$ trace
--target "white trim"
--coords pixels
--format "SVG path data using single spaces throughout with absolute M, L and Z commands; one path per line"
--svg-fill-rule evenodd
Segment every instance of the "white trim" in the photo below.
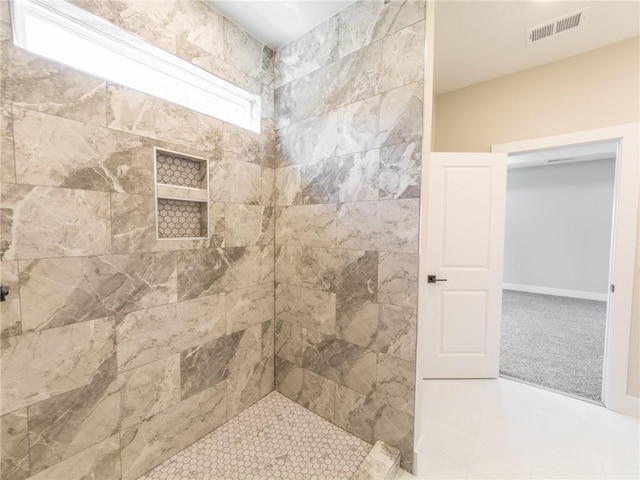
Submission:
M 260 133 L 260 96 L 246 91 L 200 68 L 85 10 L 63 0 L 11 0 L 12 27 L 14 44 L 33 53 L 124 86 L 143 92 L 255 132 Z
M 630 123 L 622 125 L 548 137 L 501 144 L 492 146 L 492 151 L 509 153 L 522 152 L 610 140 L 619 140 L 616 158 L 616 177 L 610 283 L 615 284 L 615 293 L 610 295 L 605 346 L 605 358 L 603 388 L 603 399 L 606 406 L 610 409 L 638 417 L 640 410 L 640 399 L 627 394 L 627 388 L 633 291 L 635 283 L 635 259 L 638 237 L 637 231 L 639 211 L 638 199 L 640 194 L 640 123 Z
M 503 285 L 503 289 L 524 292 L 573 298 L 600 301 L 608 301 L 608 293 L 601 293 L 561 289 L 530 285 L 526 285 L 505 283 Z

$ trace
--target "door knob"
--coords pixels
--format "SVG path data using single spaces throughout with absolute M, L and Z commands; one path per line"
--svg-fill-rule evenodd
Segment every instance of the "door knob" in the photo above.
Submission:
M 437 275 L 428 275 L 427 279 L 428 281 L 428 283 L 445 282 L 448 280 L 446 279 L 439 279 L 435 276 Z

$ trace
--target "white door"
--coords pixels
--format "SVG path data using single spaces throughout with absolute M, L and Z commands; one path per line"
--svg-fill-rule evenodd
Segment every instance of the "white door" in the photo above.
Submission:
M 426 296 L 426 310 L 424 320 L 423 378 L 493 378 L 498 377 L 502 292 L 504 227 L 506 193 L 507 155 L 503 153 L 431 153 L 429 166 L 426 237 L 427 242 L 426 261 L 427 274 L 432 277 L 427 285 L 421 285 L 421 294 Z

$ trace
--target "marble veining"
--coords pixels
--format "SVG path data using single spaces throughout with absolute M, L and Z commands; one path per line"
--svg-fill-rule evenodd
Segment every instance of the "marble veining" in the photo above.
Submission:
M 218 429 L 169 459 L 139 480 L 200 480 L 260 478 L 264 480 L 287 479 L 308 479 L 327 480 L 348 479 L 352 476 L 369 452 L 371 445 L 348 433 L 276 392 L 272 392 Z
M 2 285 L 7 287 L 10 292 L 5 301 L 0 303 L 0 323 L 1 337 L 16 335 L 22 333 L 22 327 L 20 297 L 15 293 L 19 291 L 18 262 L 0 262 L 0 281 Z
M 371 443 L 375 438 L 399 449 L 402 455 L 401 465 L 406 469 L 412 467 L 413 449 L 413 416 L 407 414 L 387 405 L 376 398 L 375 392 L 370 395 L 363 395 L 348 388 L 338 385 L 336 389 L 335 406 L 335 423 L 349 432 Z
M 382 94 L 359 101 L 338 109 L 338 154 L 348 154 L 375 148 L 420 140 L 422 133 L 422 106 L 423 90 L 422 83 L 418 82 L 386 92 Z
M 262 358 L 261 346 L 262 342 L 261 336 L 262 332 L 261 324 L 224 336 L 212 341 L 181 352 L 180 364 L 182 389 L 182 398 L 187 398 L 209 387 L 217 384 L 227 379 L 232 373 L 245 370 L 257 364 Z
M 221 249 L 184 250 L 178 254 L 178 298 L 182 300 L 219 293 L 228 292 L 236 289 L 255 285 L 260 281 L 262 256 L 260 247 L 234 247 Z
M 338 14 L 339 20 L 339 47 L 340 55 L 344 56 L 386 36 L 424 19 L 426 3 L 421 0 L 358 0 Z
M 391 252 L 412 253 L 418 253 L 419 221 L 419 199 L 414 199 L 379 202 L 344 203 L 338 209 L 337 245 L 346 248 L 366 249 Z
M 336 216 L 337 210 L 336 205 L 328 205 L 318 204 L 316 205 L 309 205 L 282 207 L 276 208 L 276 221 L 278 225 L 275 239 L 277 244 L 284 245 L 301 245 L 319 247 L 332 247 L 336 245 Z
M 29 455 L 28 427 L 27 420 L 27 409 L 25 408 L 6 414 L 0 417 L 0 434 L 2 441 L 0 448 L 0 466 L 3 480 L 22 480 L 27 478 L 30 472 Z
M 120 415 L 120 399 L 116 376 L 103 375 L 88 385 L 41 402 L 28 408 L 31 469 L 33 475 L 113 435 L 118 432 Z
M 147 139 L 122 132 L 32 111 L 15 108 L 14 113 L 14 130 L 16 158 L 16 176 L 18 183 L 45 186 L 55 186 L 85 190 L 109 191 L 151 195 L 154 191 L 153 180 L 153 146 Z
M 276 169 L 277 201 L 278 206 L 294 205 L 321 204 L 374 200 L 378 200 L 378 185 L 380 158 L 380 150 L 376 149 L 349 155 L 334 157 L 319 161 Z
M 2 413 L 11 412 L 17 409 L 43 401 L 55 396 L 92 383 L 96 378 L 115 375 L 115 331 L 113 318 L 106 318 L 2 339 L 1 364 L 3 385 L 0 394 Z
M 225 294 L 208 296 L 133 312 L 117 316 L 117 350 L 119 371 L 125 371 L 161 359 L 224 335 L 226 330 L 225 309 Z
M 45 259 L 19 262 L 23 331 L 55 327 L 142 309 L 177 301 L 176 256 L 174 252 L 154 253 L 100 256 L 59 259 Z
M 275 88 L 279 87 L 316 70 L 336 60 L 338 56 L 338 16 L 333 16 L 294 41 L 278 49 L 275 54 Z
M 0 219 L 0 251 L 3 260 L 12 260 L 55 257 L 71 257 L 106 254 L 111 253 L 110 203 L 108 193 L 90 191 L 11 184 L 3 184 L 1 193 L 2 215 Z
M 335 334 L 336 312 L 336 294 L 298 287 L 281 283 L 277 285 L 275 312 L 276 318 L 280 321 L 292 323 L 327 335 Z
M 211 117 L 128 88 L 109 84 L 107 100 L 107 126 L 112 129 L 152 138 L 178 145 L 196 146 L 200 149 L 211 152 L 211 158 L 219 158 L 222 153 L 222 122 Z
M 122 471 L 122 479 L 131 480 L 136 479 L 146 472 L 221 425 L 227 420 L 226 381 L 214 386 L 207 388 L 195 395 L 161 412 L 144 422 L 122 430 L 120 436 Z

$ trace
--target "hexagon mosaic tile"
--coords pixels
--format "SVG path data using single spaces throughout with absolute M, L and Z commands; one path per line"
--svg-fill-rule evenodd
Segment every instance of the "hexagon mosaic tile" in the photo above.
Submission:
M 187 238 L 206 237 L 206 204 L 199 202 L 158 198 L 158 238 Z
M 195 188 L 203 188 L 203 183 L 206 172 L 206 168 L 203 161 L 192 159 L 183 158 L 178 156 L 174 156 L 168 153 L 157 151 L 156 168 L 157 182 L 165 184 L 172 185 Z
M 306 480 L 345 480 L 351 478 L 372 448 L 369 444 L 334 425 L 276 392 L 272 392 L 216 430 L 172 457 L 143 476 L 139 480 L 267 480 L 275 479 Z

